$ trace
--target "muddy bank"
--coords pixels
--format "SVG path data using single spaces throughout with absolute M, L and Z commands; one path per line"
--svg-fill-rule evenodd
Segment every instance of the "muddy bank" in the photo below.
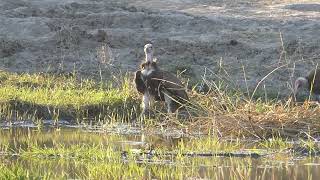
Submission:
M 305 73 L 319 63 L 320 43 L 320 5 L 314 1 L 299 3 L 280 1 L 273 2 L 267 1 L 234 2 L 224 1 L 190 0 L 151 1 L 139 0 L 104 1 L 100 0 L 93 1 L 85 0 L 78 1 L 38 0 L 25 1 L 21 0 L 15 1 L 5 0 L 0 2 L 0 67 L 9 71 L 22 72 L 42 72 L 65 73 L 76 71 L 80 74 L 88 76 L 99 76 L 99 70 L 103 71 L 106 78 L 110 75 L 110 71 L 119 68 L 123 71 L 135 71 L 143 55 L 142 48 L 145 43 L 150 42 L 154 43 L 156 48 L 156 54 L 162 67 L 174 72 L 178 70 L 189 69 L 184 75 L 193 81 L 200 79 L 206 70 L 205 77 L 211 80 L 223 80 L 235 86 L 244 88 L 246 83 L 252 88 L 267 74 L 275 68 L 282 66 L 267 78 L 264 85 L 271 94 L 277 95 L 280 89 L 282 95 L 288 92 L 292 83 L 292 79 Z

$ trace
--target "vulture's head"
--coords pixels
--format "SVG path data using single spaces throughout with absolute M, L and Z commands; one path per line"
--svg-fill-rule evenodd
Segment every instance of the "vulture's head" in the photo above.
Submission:
M 151 44 L 146 44 L 144 47 L 144 51 L 146 55 L 153 55 L 153 45 Z
M 294 96 L 296 97 L 297 94 L 301 89 L 308 88 L 308 80 L 304 77 L 300 77 L 296 79 L 294 87 Z

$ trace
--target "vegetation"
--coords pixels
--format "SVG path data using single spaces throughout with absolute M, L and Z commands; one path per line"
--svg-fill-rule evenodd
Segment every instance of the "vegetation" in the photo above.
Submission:
M 134 88 L 131 77 L 126 75 L 112 81 L 104 82 L 78 78 L 74 73 L 68 76 L 40 74 L 18 74 L 1 71 L 0 74 L 0 109 L 2 121 L 31 120 L 40 126 L 44 120 L 52 120 L 56 121 L 63 120 L 84 124 L 93 123 L 103 125 L 115 123 L 122 123 L 126 122 L 130 123 L 135 120 L 140 120 L 140 99 L 139 95 Z M 217 83 L 205 81 L 206 88 L 205 91 L 199 91 L 196 86 L 191 86 L 191 90 L 187 90 L 192 102 L 187 106 L 191 117 L 185 121 L 161 112 L 165 111 L 160 106 L 156 106 L 156 110 L 160 108 L 155 118 L 150 120 L 145 119 L 143 123 L 152 129 L 153 127 L 163 129 L 167 127 L 175 127 L 182 130 L 187 133 L 201 132 L 203 134 L 209 134 L 221 137 L 253 137 L 261 139 L 267 139 L 271 137 L 286 137 L 295 138 L 302 137 L 307 138 L 319 133 L 320 125 L 319 121 L 320 117 L 320 108 L 307 101 L 302 105 L 298 105 L 293 102 L 291 98 L 284 100 L 255 97 L 260 91 L 249 92 L 245 93 L 237 89 L 230 88 L 227 83 L 220 81 Z
M 83 120 L 96 120 L 94 121 L 106 120 L 107 117 L 117 118 L 124 120 L 123 116 L 131 113 L 133 109 L 137 109 L 137 104 L 133 93 L 129 84 L 129 79 L 125 78 L 121 80 L 122 85 L 116 88 L 110 83 L 101 82 L 97 83 L 92 80 L 84 79 L 78 79 L 73 76 L 60 76 L 37 74 L 19 74 L 4 72 L 0 72 L 0 80 L 1 84 L 0 91 L 0 110 L 2 118 L 7 120 L 22 119 L 30 119 L 36 121 L 43 119 L 64 120 L 68 120 L 81 122 Z
M 210 136 L 182 138 L 160 138 L 156 135 L 146 134 L 145 138 L 141 135 L 113 135 L 97 131 L 89 132 L 79 129 L 62 128 L 58 130 L 52 127 L 46 130 L 20 128 L 16 129 L 0 130 L 1 137 L 0 142 L 0 179 L 7 179 L 88 179 L 184 179 L 188 178 L 231 179 L 247 179 L 253 176 L 262 178 L 273 176 L 286 178 L 309 177 L 318 172 L 317 167 L 309 168 L 303 164 L 320 162 L 318 158 L 306 158 L 296 166 L 282 165 L 289 163 L 294 156 L 293 146 L 305 147 L 316 149 L 317 145 L 301 140 L 294 143 L 281 139 L 274 138 L 267 141 L 254 141 L 250 143 L 238 139 L 230 140 L 222 140 Z M 210 155 L 218 152 L 225 152 L 243 154 L 250 152 L 259 154 L 261 157 L 233 157 Z M 193 157 L 185 154 L 198 154 Z M 289 172 L 298 172 L 292 174 Z
M 40 74 L 20 74 L 0 72 L 0 100 L 1 122 L 25 120 L 32 120 L 38 127 L 19 128 L 15 126 L 0 130 L 0 179 L 155 179 L 186 179 L 190 178 L 231 179 L 248 179 L 252 177 L 261 177 L 261 179 L 271 176 L 287 178 L 306 177 L 310 179 L 317 172 L 317 168 L 309 168 L 303 164 L 319 163 L 319 158 L 306 158 L 301 162 L 302 166 L 294 166 L 283 168 L 283 163 L 288 164 L 296 155 L 311 157 L 320 153 L 319 148 L 313 136 L 317 131 L 319 113 L 317 107 L 313 107 L 307 102 L 303 105 L 295 105 L 291 102 L 256 98 L 249 98 L 240 91 L 228 88 L 222 81 L 218 84 L 211 84 L 207 81 L 208 89 L 202 92 L 193 87 L 188 93 L 192 99 L 188 108 L 191 118 L 184 121 L 174 116 L 159 112 L 154 119 L 144 119 L 143 125 L 139 126 L 140 135 L 134 135 L 123 127 L 112 129 L 112 125 L 119 124 L 124 125 L 128 123 L 130 128 L 131 119 L 136 119 L 139 114 L 139 97 L 134 88 L 128 75 L 117 81 L 101 82 L 85 79 L 78 79 L 75 75 L 63 76 Z M 57 122 L 63 120 L 76 121 L 80 128 L 74 128 L 58 127 L 50 128 L 42 126 L 43 122 L 48 119 Z M 244 141 L 243 137 L 253 137 L 250 142 Z M 130 135 L 116 135 L 120 132 L 125 132 Z M 159 136 L 154 134 L 162 134 L 166 137 Z M 300 135 L 305 139 L 297 139 Z M 284 136 L 288 139 L 280 138 Z M 299 172 L 294 174 L 290 172 Z

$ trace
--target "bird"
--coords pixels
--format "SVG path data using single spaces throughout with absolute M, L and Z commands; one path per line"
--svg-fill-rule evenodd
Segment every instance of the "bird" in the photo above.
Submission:
M 145 56 L 145 60 L 140 66 L 140 70 L 135 72 L 135 83 L 137 91 L 143 95 L 142 101 L 143 111 L 144 114 L 148 113 L 154 101 L 164 101 L 166 104 L 168 113 L 173 113 L 187 103 L 189 100 L 188 96 L 181 81 L 173 74 L 170 72 L 162 70 L 158 67 L 157 60 L 153 58 L 153 44 L 146 44 L 144 47 Z
M 300 90 L 305 89 L 307 89 L 315 95 L 317 101 L 320 102 L 320 69 L 316 69 L 309 72 L 308 76 L 304 77 L 298 77 L 295 82 L 294 89 L 294 95 L 296 98 L 296 96 Z

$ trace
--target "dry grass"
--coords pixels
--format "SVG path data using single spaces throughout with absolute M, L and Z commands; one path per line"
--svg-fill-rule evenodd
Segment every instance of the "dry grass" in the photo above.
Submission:
M 296 137 L 301 136 L 305 137 L 318 134 L 320 125 L 318 121 L 320 118 L 320 109 L 317 107 L 311 107 L 307 102 L 302 106 L 297 106 L 287 107 L 281 103 L 276 103 L 271 105 L 252 102 L 254 103 L 241 103 L 237 109 L 232 112 L 222 113 L 212 118 L 207 120 L 206 125 L 202 125 L 203 127 L 215 129 L 222 136 L 230 135 L 243 137 L 252 136 L 264 139 L 276 136 Z
M 221 67 L 223 74 L 215 74 L 219 80 L 214 81 L 206 79 L 204 74 L 203 83 L 207 86 L 207 90 L 206 94 L 197 92 L 195 88 L 188 92 L 191 97 L 191 108 L 187 108 L 191 111 L 191 121 L 187 123 L 182 124 L 176 121 L 170 120 L 166 123 L 161 123 L 161 126 L 170 126 L 177 125 L 182 128 L 187 132 L 196 131 L 200 131 L 206 134 L 212 134 L 221 137 L 252 137 L 262 139 L 266 139 L 274 137 L 307 138 L 311 138 L 319 135 L 320 129 L 320 111 L 319 104 L 312 100 L 312 95 L 309 91 L 309 96 L 304 97 L 305 102 L 298 102 L 293 99 L 292 93 L 287 95 L 287 97 L 279 97 L 279 92 L 273 94 L 264 88 L 260 88 L 265 80 L 272 74 L 282 68 L 286 68 L 289 64 L 280 65 L 262 78 L 255 87 L 247 87 L 243 90 L 239 88 L 234 88 L 233 83 L 229 78 L 228 73 Z M 247 76 L 244 69 L 244 77 Z M 293 76 L 291 79 L 294 80 Z
M 294 102 L 292 98 L 277 100 L 266 100 L 258 97 L 258 99 L 247 97 L 239 92 L 233 94 L 220 90 L 216 89 L 206 95 L 202 95 L 194 91 L 190 93 L 191 95 L 192 102 L 198 102 L 191 105 L 197 108 L 196 116 L 191 117 L 192 121 L 187 124 L 189 125 L 184 124 L 183 128 L 200 130 L 207 134 L 213 134 L 222 137 L 230 136 L 237 137 L 253 137 L 261 139 L 266 139 L 277 136 L 277 137 L 304 138 L 308 138 L 319 135 L 320 125 L 320 111 L 319 104 L 315 102 L 306 100 L 304 103 L 300 103 Z

